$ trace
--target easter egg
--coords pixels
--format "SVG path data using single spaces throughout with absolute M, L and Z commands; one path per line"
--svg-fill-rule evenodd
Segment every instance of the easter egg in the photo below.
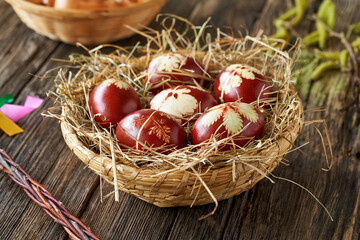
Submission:
M 218 148 L 221 150 L 228 150 L 233 148 L 245 146 L 249 142 L 254 139 L 259 139 L 262 134 L 264 126 L 264 119 L 261 112 L 250 104 L 239 102 L 231 102 L 229 103 L 224 103 L 211 108 L 203 113 L 194 124 L 191 135 L 192 137 L 192 143 L 196 145 L 208 141 L 214 137 L 217 141 L 227 138 L 232 137 L 232 140 Z
M 150 86 L 150 90 L 154 95 L 164 89 L 170 88 L 174 86 L 183 85 L 193 85 L 194 80 L 201 83 L 201 78 L 204 73 L 204 68 L 202 64 L 197 60 L 179 53 L 167 53 L 156 57 L 152 60 L 146 70 L 147 74 L 146 81 Z
M 109 128 L 110 125 L 115 127 L 120 120 L 128 114 L 137 110 L 141 108 L 140 100 L 136 92 L 131 85 L 123 81 L 115 79 L 107 79 L 96 86 L 91 92 L 89 98 L 89 106 L 91 113 L 94 117 L 94 120 L 99 123 L 102 127 Z
M 132 148 L 146 151 L 147 147 L 151 148 L 155 151 L 165 153 L 170 153 L 172 149 L 179 149 L 186 146 L 186 134 L 180 123 L 176 121 L 173 117 L 163 112 L 151 109 L 142 109 L 128 115 L 120 121 L 116 129 L 116 136 L 120 147 L 125 148 Z
M 210 92 L 198 88 L 196 87 L 182 85 L 163 90 L 159 93 L 151 100 L 150 104 L 150 108 L 164 112 L 172 115 L 184 122 L 190 119 L 195 120 L 194 116 L 198 113 L 203 113 L 207 109 L 217 105 L 216 99 L 212 96 Z
M 258 98 L 261 100 L 272 97 L 272 88 L 270 84 L 258 69 L 245 65 L 238 64 L 234 64 L 229 66 L 220 72 L 217 77 L 215 81 L 214 88 L 214 92 L 217 98 L 224 102 L 233 102 L 239 100 L 246 103 L 250 103 L 258 100 Z

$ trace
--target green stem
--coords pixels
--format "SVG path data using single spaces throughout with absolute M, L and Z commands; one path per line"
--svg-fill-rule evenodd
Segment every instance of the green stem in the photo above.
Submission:
M 341 66 L 346 67 L 348 64 L 348 58 L 349 54 L 347 50 L 345 49 L 341 51 L 340 56 L 340 62 Z
M 340 52 L 330 51 L 321 51 L 317 49 L 314 49 L 315 56 L 316 56 L 323 59 L 327 60 L 331 60 L 335 61 L 340 62 Z
M 285 21 L 288 20 L 296 15 L 297 11 L 297 9 L 296 8 L 292 8 L 290 9 L 279 17 L 278 19 L 281 20 Z
M 323 21 L 326 25 L 332 29 L 334 27 L 335 21 L 335 7 L 334 3 L 330 0 L 324 0 L 320 6 L 317 15 L 317 17 Z M 328 39 L 329 35 L 328 30 L 327 32 L 326 28 L 321 22 L 317 21 L 316 24 L 317 31 L 319 32 L 319 48 L 323 49 L 325 47 L 327 39 Z
M 328 71 L 329 70 L 335 69 L 339 69 L 339 65 L 336 64 L 332 61 L 326 61 L 317 66 L 311 75 L 311 79 L 314 80 L 316 80 L 322 77 L 324 73 Z
M 303 43 L 306 45 L 314 45 L 318 43 L 319 39 L 319 33 L 318 31 L 314 31 L 312 32 L 303 38 Z
M 300 23 L 304 16 L 308 6 L 308 0 L 295 0 L 296 7 L 295 5 L 296 12 L 296 16 L 290 21 L 290 23 L 292 26 L 296 26 Z
M 357 37 L 352 43 L 351 41 L 351 46 L 355 53 L 358 53 L 358 50 L 360 46 L 360 37 Z
M 285 27 L 281 27 L 277 29 L 276 33 L 270 36 L 269 37 L 269 38 L 278 39 L 283 39 L 287 42 L 289 42 L 290 38 L 287 30 Z

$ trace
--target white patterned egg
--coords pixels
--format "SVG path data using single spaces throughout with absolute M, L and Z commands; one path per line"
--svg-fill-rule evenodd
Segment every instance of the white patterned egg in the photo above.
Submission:
M 146 70 L 147 74 L 146 81 L 150 88 L 150 90 L 153 94 L 157 94 L 162 90 L 176 86 L 183 85 L 193 85 L 195 81 L 202 84 L 202 78 L 205 73 L 204 71 L 204 67 L 200 61 L 192 57 L 186 56 L 182 54 L 178 53 L 167 53 L 158 56 L 151 60 Z
M 191 119 L 195 120 L 194 116 L 198 113 L 203 113 L 207 109 L 217 105 L 216 99 L 212 96 L 210 92 L 191 86 L 182 85 L 163 90 L 159 93 L 151 100 L 150 104 L 150 108 L 156 110 L 162 111 L 184 121 Z
M 261 100 L 272 97 L 272 88 L 270 84 L 258 69 L 246 65 L 238 64 L 234 64 L 229 66 L 220 72 L 215 80 L 214 89 L 215 96 L 224 102 L 234 102 L 240 100 L 241 102 L 250 103 L 258 100 L 258 98 Z
M 232 141 L 230 141 L 226 144 L 220 147 L 221 150 L 228 150 L 232 148 L 241 147 L 245 145 L 252 140 L 261 138 L 264 126 L 264 119 L 262 113 L 256 108 L 249 104 L 240 102 L 230 102 L 221 104 L 209 109 L 202 114 L 195 123 L 192 130 L 192 144 L 200 144 L 214 138 L 218 141 L 227 138 L 232 137 Z

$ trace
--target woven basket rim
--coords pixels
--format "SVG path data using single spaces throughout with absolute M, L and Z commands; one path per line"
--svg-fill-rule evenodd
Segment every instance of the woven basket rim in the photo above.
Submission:
M 14 7 L 16 7 L 25 11 L 47 16 L 48 17 L 55 17 L 78 18 L 98 18 L 116 16 L 124 14 L 128 14 L 129 12 L 133 12 L 143 8 L 150 7 L 154 5 L 160 5 L 164 4 L 167 0 L 148 0 L 134 4 L 128 5 L 123 7 L 117 8 L 98 10 L 90 10 L 68 9 L 58 9 L 51 7 L 45 6 L 22 0 L 4 0 Z

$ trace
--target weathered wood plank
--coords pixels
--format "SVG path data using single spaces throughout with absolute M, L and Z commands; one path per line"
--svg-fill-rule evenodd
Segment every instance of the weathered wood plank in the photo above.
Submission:
M 220 202 L 218 207 L 214 215 L 210 216 L 205 219 L 200 221 L 199 218 L 208 214 L 214 209 L 214 204 L 208 204 L 204 206 L 192 207 L 185 207 L 180 209 L 178 214 L 172 227 L 171 232 L 167 239 L 221 239 L 223 236 L 225 227 L 229 219 L 229 215 L 232 210 L 232 206 L 234 203 L 232 198 Z
M 280 180 L 275 180 L 275 185 L 265 181 L 260 182 L 250 191 L 235 198 L 234 202 L 240 203 L 232 211 L 228 226 L 225 230 L 224 239 L 358 239 L 359 233 L 355 231 L 359 228 L 359 222 L 355 223 L 355 219 L 350 217 L 358 212 L 359 184 L 359 178 L 353 175 L 359 174 L 359 162 L 354 156 L 344 157 L 341 150 L 347 144 L 339 142 L 334 147 L 336 154 L 333 169 L 329 172 L 322 171 L 321 168 L 326 166 L 321 148 L 321 142 L 317 133 L 313 127 L 306 127 L 300 137 L 298 144 L 311 140 L 309 145 L 302 148 L 305 154 L 298 152 L 291 153 L 287 157 L 290 161 L 290 167 L 280 166 L 274 171 L 275 175 L 297 182 L 311 191 L 330 210 L 335 222 L 331 222 L 325 212 L 308 193 L 293 184 Z M 334 114 L 345 132 L 352 127 L 343 122 L 346 116 Z M 324 114 L 309 114 L 308 119 L 319 119 L 324 118 Z M 333 137 L 343 139 L 348 133 Z M 329 125 L 330 129 L 338 129 L 339 126 Z M 355 135 L 359 133 L 357 127 Z M 331 131 L 332 137 L 335 131 Z M 346 232 L 346 226 L 350 229 Z
M 113 195 L 102 201 L 100 196 L 101 190 L 104 195 L 114 190 L 113 186 L 107 183 L 104 183 L 102 191 L 99 185 L 94 193 L 82 217 L 84 221 L 89 223 L 92 228 L 98 235 L 104 239 L 163 239 L 169 233 L 174 219 L 178 211 L 178 208 L 172 208 L 162 209 L 144 202 L 143 201 L 122 192 L 120 194 L 120 202 L 115 202 Z
M 55 49 L 59 44 L 58 42 L 52 41 L 37 34 L 22 24 L 9 5 L 7 4 L 1 8 L 4 13 L 4 16 L 9 16 L 5 19 L 1 19 L 4 23 L 6 19 L 6 24 L 1 24 L 0 27 L 0 74 L 0 88 L 1 94 L 10 93 L 14 96 L 18 95 L 20 91 L 32 77 L 29 73 L 36 73 L 39 68 L 46 62 L 48 57 Z M 4 5 L 4 0 L 1 4 Z M 23 99 L 16 99 L 19 101 Z
M 178 208 L 168 209 L 160 209 L 144 202 L 132 196 L 122 193 L 120 203 L 114 203 L 113 196 L 106 200 L 100 205 L 100 186 L 99 186 L 91 199 L 82 218 L 85 222 L 89 222 L 97 234 L 105 239 L 112 239 L 116 238 L 125 239 L 136 239 L 140 238 L 147 239 L 163 239 L 170 232 L 172 224 L 178 212 Z M 185 1 L 180 5 L 175 1 L 169 1 L 161 11 L 165 13 L 170 12 L 183 17 L 188 17 L 188 12 L 192 9 L 196 2 L 192 1 Z M 116 42 L 120 45 L 125 46 L 129 46 L 129 41 L 134 42 L 143 40 L 141 37 L 135 36 L 132 38 Z M 113 191 L 113 187 L 105 183 L 103 192 Z M 149 27 L 159 27 L 158 23 L 153 22 Z M 108 214 L 100 214 L 105 212 Z M 114 206 L 116 206 L 114 211 Z
M 331 212 L 335 221 L 331 222 L 324 211 L 308 193 L 293 184 L 275 179 L 276 185 L 264 180 L 249 191 L 229 200 L 222 201 L 215 215 L 198 222 L 197 218 L 211 211 L 214 205 L 190 208 L 158 208 L 121 192 L 119 204 L 115 202 L 112 196 L 100 202 L 100 191 L 104 194 L 111 192 L 114 188 L 106 182 L 100 187 L 98 177 L 87 169 L 71 152 L 65 145 L 57 121 L 50 119 L 41 119 L 39 113 L 51 104 L 47 100 L 44 106 L 18 123 L 27 131 L 11 139 L 0 132 L 0 147 L 4 148 L 37 180 L 45 186 L 67 205 L 69 209 L 91 227 L 102 239 L 300 239 L 358 239 L 360 230 L 359 206 L 360 198 L 360 126 L 351 124 L 352 113 L 337 112 L 340 104 L 339 99 L 326 96 L 324 102 L 330 111 L 326 113 L 312 112 L 306 114 L 307 119 L 326 119 L 329 125 L 335 154 L 335 162 L 331 172 L 325 172 L 320 169 L 326 166 L 319 136 L 314 128 L 306 127 L 296 144 L 311 142 L 302 149 L 304 153 L 297 151 L 288 155 L 290 166 L 280 166 L 273 174 L 298 182 L 315 194 Z M 17 96 L 16 103 L 22 104 L 27 94 L 45 96 L 45 90 L 54 88 L 52 81 L 32 77 L 29 73 L 36 73 L 40 75 L 57 64 L 49 61 L 51 57 L 66 58 L 68 54 L 79 50 L 73 47 L 48 40 L 27 29 L 22 25 L 8 5 L 0 0 L 0 95 L 10 92 Z M 200 24 L 211 14 L 213 25 L 221 27 L 225 24 L 239 30 L 241 25 L 255 33 L 261 28 L 268 34 L 273 31 L 271 24 L 273 18 L 279 15 L 292 1 L 281 2 L 273 0 L 263 1 L 220 1 L 216 0 L 202 1 L 185 0 L 181 2 L 170 0 L 161 11 L 172 13 L 189 18 L 196 24 Z M 0 239 L 67 239 L 67 235 L 61 227 L 57 225 L 33 203 L 28 199 L 21 189 L 13 184 L 4 173 L 0 176 Z M 337 3 L 344 19 L 337 27 L 342 27 L 348 24 L 345 20 L 355 20 L 359 3 L 338 0 Z M 143 39 L 137 36 L 116 42 L 124 47 Z M 309 97 L 309 107 L 314 104 L 315 98 Z M 307 29 L 312 27 L 307 22 L 302 28 Z M 312 8 L 319 3 L 314 1 Z M 313 85 L 313 96 L 316 91 Z
M 169 231 L 168 239 L 187 239 L 191 238 L 196 239 L 216 239 L 221 237 L 226 218 L 230 210 L 232 200 L 221 202 L 218 210 L 215 215 L 199 223 L 197 219 L 202 216 L 212 211 L 214 205 L 209 205 L 202 207 L 187 208 L 161 209 L 147 204 L 135 199 L 134 206 L 127 210 L 132 214 L 127 214 L 125 219 L 122 212 L 113 219 L 112 212 L 110 216 L 106 215 L 100 218 L 90 219 L 91 226 L 95 226 L 95 230 L 102 236 L 103 232 L 107 232 L 110 226 L 112 226 L 113 222 L 117 222 L 117 230 L 107 235 L 105 235 L 107 239 L 119 238 L 119 229 L 123 229 L 120 238 L 131 239 L 138 239 L 140 236 L 146 239 L 163 239 Z M 207 15 L 218 16 L 222 13 L 222 9 L 228 8 L 236 3 L 234 2 L 228 2 L 221 8 L 213 7 L 221 4 L 220 1 L 202 1 L 196 3 L 192 12 L 185 16 L 183 11 L 178 14 L 189 19 L 195 24 L 201 24 L 207 19 Z M 87 220 L 95 212 L 110 212 L 103 210 L 102 205 L 100 207 L 95 203 L 100 200 L 94 194 L 95 199 L 92 198 L 83 218 Z M 261 4 L 252 4 L 250 10 L 247 20 L 248 28 L 250 28 L 257 17 L 252 14 L 261 10 Z M 236 29 L 241 29 L 241 23 L 231 21 L 231 18 L 227 19 L 227 23 L 224 23 L 222 18 L 218 18 L 219 22 L 212 21 L 218 26 L 225 24 L 229 26 L 232 22 L 236 25 Z M 144 203 L 151 210 L 150 215 L 148 211 L 138 211 Z M 136 224 L 143 219 L 148 219 L 149 224 L 143 224 L 150 226 L 145 227 L 140 224 Z M 238 3 L 236 10 L 249 4 L 242 3 L 242 5 Z M 170 215 L 166 221 L 163 222 L 164 214 Z M 154 217 L 152 211 L 157 212 L 160 217 Z M 175 1 L 167 3 L 165 10 L 169 4 L 176 4 Z M 201 12 L 200 9 L 206 9 L 206 13 Z M 161 226 L 153 226 L 154 223 Z M 176 220 L 172 224 L 175 216 Z M 141 218 L 138 214 L 142 214 Z M 169 232 L 171 226 L 171 233 Z
M 25 129 L 24 133 L 11 138 L 2 133 L 0 135 L 1 146 L 37 180 L 47 186 L 56 185 L 57 188 L 52 189 L 54 194 L 60 197 L 64 191 L 68 193 L 67 198 L 62 198 L 65 202 L 78 199 L 77 204 L 73 201 L 68 207 L 75 212 L 80 212 L 86 202 L 91 189 L 96 181 L 96 177 L 88 178 L 79 162 L 73 160 L 74 156 L 66 146 L 62 138 L 58 123 L 54 120 L 44 119 L 40 116 L 41 112 L 53 104 L 49 99 L 41 107 L 17 123 Z M 53 57 L 62 58 L 67 58 L 69 53 L 79 51 L 75 48 L 67 45 L 57 48 L 58 44 L 40 36 L 22 26 L 12 29 L 10 34 L 2 39 L 2 43 L 7 43 L 8 49 L 14 48 L 16 51 L 9 51 L 6 56 L 1 56 L 2 60 L 10 59 L 13 74 L 8 75 L 6 71 L 9 66 L 3 67 L 4 71 L 0 72 L 0 78 L 5 86 L 0 88 L 0 95 L 11 92 L 16 98 L 16 103 L 23 104 L 27 95 L 36 95 L 46 99 L 46 91 L 54 88 L 53 80 L 36 78 L 28 73 L 43 75 L 46 71 L 60 64 L 49 60 L 47 56 L 57 49 Z M 0 213 L 0 227 L 0 239 L 21 239 L 25 237 L 29 239 L 42 239 L 42 237 L 49 228 L 58 231 L 50 233 L 51 237 L 46 237 L 43 239 L 53 239 L 55 235 L 62 239 L 67 235 L 61 227 L 53 223 L 49 217 L 25 195 L 21 188 L 11 183 L 7 176 L 2 174 L 0 185 L 1 190 L 0 197 L 1 207 L 4 211 Z M 85 182 L 81 185 L 84 192 L 75 194 L 71 190 L 73 185 L 79 187 L 78 183 L 81 179 L 90 180 L 90 184 Z M 70 183 L 72 178 L 62 178 L 75 167 L 83 173 L 75 173 L 77 181 Z M 10 41 L 18 34 L 24 35 L 22 44 L 18 46 Z M 19 76 L 17 80 L 13 81 L 9 80 L 10 75 Z M 16 67 L 25 65 L 22 72 Z M 27 66 L 32 57 L 36 60 Z M 28 48 L 27 51 L 20 51 L 23 47 Z M 61 155 L 65 160 L 57 161 Z M 65 191 L 65 187 L 71 187 Z M 67 153 L 62 156 L 63 151 Z M 34 221 L 40 223 L 35 225 Z
M 305 127 L 296 145 L 310 141 L 310 145 L 306 146 L 302 149 L 305 154 L 298 152 L 291 153 L 287 157 L 290 161 L 290 167 L 281 166 L 276 169 L 274 174 L 294 181 L 309 189 L 330 210 L 335 222 L 331 222 L 324 211 L 308 193 L 293 184 L 275 179 L 275 185 L 265 181 L 261 182 L 248 192 L 235 198 L 234 202 L 239 202 L 238 207 L 233 208 L 228 225 L 224 232 L 224 239 L 359 239 L 359 222 L 355 217 L 359 211 L 359 188 L 360 182 L 358 177 L 360 168 L 357 156 L 359 143 L 353 140 L 359 138 L 359 126 L 353 126 L 350 120 L 354 113 L 343 113 L 336 110 L 339 103 L 339 96 L 332 92 L 326 103 L 328 114 L 311 112 L 306 114 L 307 120 L 325 119 L 329 126 L 335 154 L 333 169 L 329 172 L 325 172 L 320 169 L 326 166 L 319 136 L 314 127 Z M 269 30 L 274 14 L 279 8 L 274 9 L 278 3 L 274 1 L 269 1 L 263 16 L 257 23 L 255 29 L 262 26 Z M 337 4 L 346 17 L 347 21 L 338 23 L 337 28 L 345 27 L 350 23 L 360 19 L 350 12 L 346 13 L 345 9 L 351 5 L 356 8 L 353 4 L 345 4 L 341 1 L 337 1 Z M 308 104 L 311 109 L 312 102 L 319 102 L 310 96 Z M 314 89 L 312 96 L 324 89 Z M 324 91 L 320 93 L 328 97 L 329 91 Z M 311 28 L 311 21 L 310 25 L 301 27 Z M 331 82 L 326 84 L 331 86 Z M 344 154 L 346 151 L 349 155 Z
M 228 221 L 230 221 L 229 216 L 234 204 L 233 198 L 219 203 L 219 206 L 215 214 L 200 222 L 198 218 L 212 211 L 214 206 L 211 204 L 201 207 L 187 208 L 181 208 L 176 218 L 169 236 L 168 239 L 221 239 L 224 233 L 224 230 Z M 193 17 L 194 24 L 202 24 L 207 18 L 207 16 L 212 16 L 211 22 L 217 27 L 231 27 L 234 32 L 239 32 L 242 34 L 246 34 L 246 29 L 252 29 L 255 22 L 261 13 L 261 11 L 266 1 L 229 1 L 225 2 L 217 1 L 200 1 L 195 7 L 190 16 L 191 20 Z
M 72 183 L 62 185 L 60 180 L 63 175 L 63 171 L 69 169 L 69 163 L 78 164 L 77 170 L 82 172 L 84 167 L 80 161 L 69 158 L 69 155 L 65 155 L 65 164 L 61 164 L 62 160 L 51 162 L 56 165 L 49 165 L 40 167 L 39 161 L 43 161 L 47 158 L 56 159 L 50 155 L 54 151 L 54 147 L 47 143 L 46 138 L 51 138 L 47 133 L 36 128 L 32 129 L 27 128 L 27 124 L 31 127 L 39 125 L 38 119 L 28 124 L 26 120 L 22 120 L 18 123 L 27 130 L 28 136 L 33 131 L 36 135 L 40 134 L 41 138 L 36 138 L 40 144 L 37 145 L 42 145 L 45 149 L 49 146 L 52 151 L 45 154 L 34 157 L 37 161 L 33 161 L 34 170 L 25 163 L 33 158 L 17 161 L 24 166 L 24 168 L 28 169 L 31 175 L 45 185 L 49 182 L 50 188 L 53 184 L 52 192 L 59 198 L 64 200 L 65 205 L 68 200 L 72 202 L 70 206 L 77 206 L 77 208 L 73 207 L 69 207 L 75 213 L 81 214 L 88 201 L 83 200 L 89 197 L 82 198 L 80 197 L 82 193 L 86 195 L 93 193 L 88 189 L 83 187 L 83 184 L 78 184 L 79 179 L 86 178 L 85 173 L 75 175 L 77 179 Z M 12 223 L 5 215 L 0 217 L 2 221 L 3 219 L 10 224 L 1 226 L 8 231 L 2 231 L 5 239 L 17 239 L 22 236 L 26 236 L 30 239 L 36 239 L 41 238 L 48 239 L 59 234 L 59 239 L 64 237 L 65 232 L 58 226 L 49 221 L 49 217 L 40 211 L 38 207 L 34 205 L 25 197 L 23 199 L 26 203 L 21 204 L 23 208 L 15 208 L 15 210 L 23 210 L 17 214 L 11 214 Z M 14 85 L 18 87 L 16 89 L 12 83 L 11 87 L 19 91 L 18 96 L 17 103 L 21 103 L 28 93 L 42 96 L 43 98 L 45 95 L 44 89 L 53 89 L 53 83 L 49 82 L 45 79 L 41 79 L 29 77 L 25 79 L 32 82 L 28 84 L 23 78 L 25 85 Z M 65 143 L 63 141 L 57 123 L 52 120 L 45 120 L 45 126 L 41 126 L 42 130 L 47 129 L 52 133 L 54 132 L 50 129 L 58 129 L 55 132 L 57 138 L 53 139 L 55 144 L 64 150 Z M 11 140 L 3 134 L 2 137 L 8 142 L 14 144 L 6 149 L 16 158 L 18 149 L 24 144 L 26 148 L 26 141 L 33 140 L 31 135 L 27 140 L 21 138 L 22 134 L 14 137 L 18 139 L 21 144 L 17 145 L 13 138 Z M 51 56 L 57 58 L 66 58 L 69 53 L 75 52 L 74 48 L 63 45 Z M 63 198 L 57 194 L 59 188 L 66 185 L 67 188 L 74 189 L 74 192 L 65 190 Z M 92 174 L 91 183 L 92 188 L 98 184 L 97 178 L 96 174 Z M 53 67 L 57 64 L 46 64 L 38 75 L 44 74 L 45 70 Z M 13 186 L 13 192 L 25 195 L 20 188 Z M 31 226 L 34 218 L 39 225 L 32 227 L 24 228 L 24 226 Z M 6 208 L 13 203 L 6 196 L 4 202 L 7 202 Z M 135 37 L 131 40 L 133 44 L 141 38 Z M 44 174 L 39 170 L 43 168 L 50 172 Z M 9 34 L 4 41 L 12 39 L 13 35 Z M 14 51 L 9 51 L 10 58 L 13 57 Z M 9 74 L 2 72 L 1 75 L 4 76 L 11 75 Z M 12 31 L 18 31 L 19 29 L 14 27 Z M 44 57 L 38 56 L 34 58 L 42 59 Z M 71 178 L 67 178 L 63 181 L 70 181 Z M 0 90 L 6 92 L 6 87 Z M 4 184 L 10 184 L 8 179 Z M 28 152 L 34 152 L 34 150 L 29 149 Z M 19 57 L 25 52 L 20 52 Z M 49 104 L 41 108 L 49 107 Z M 30 220 L 29 215 L 34 217 Z M 124 40 L 129 43 L 129 39 Z M 132 228 L 128 229 L 131 233 Z M 25 28 L 25 31 L 31 31 Z M 46 63 L 50 59 L 46 59 Z M 18 155 L 22 155 L 21 151 Z M 39 114 L 39 109 L 36 114 Z M 53 171 L 48 170 L 53 168 Z M 142 202 L 138 200 L 142 205 Z
M 231 0 L 227 1 L 213 0 L 208 1 L 198 1 L 193 9 L 187 17 L 188 19 L 196 25 L 199 25 L 203 23 L 211 16 L 211 22 L 217 27 L 221 27 L 222 29 L 230 27 L 235 33 L 239 31 L 243 34 L 247 33 L 249 29 L 252 29 L 256 19 L 258 19 L 261 12 L 266 1 L 265 0 L 257 1 L 241 1 Z

